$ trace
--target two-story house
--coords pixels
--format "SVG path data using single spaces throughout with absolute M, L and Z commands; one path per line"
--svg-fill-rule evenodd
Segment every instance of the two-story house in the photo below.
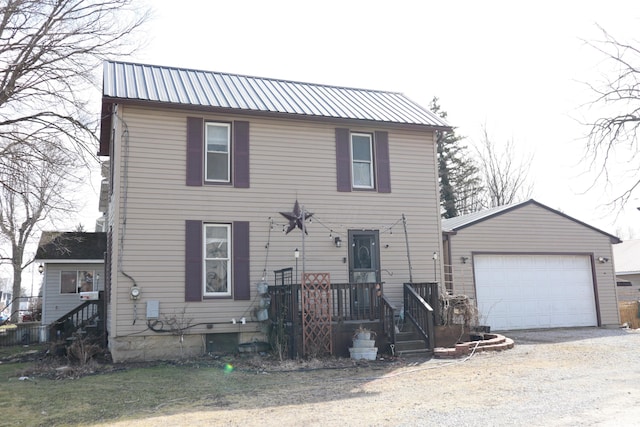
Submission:
M 292 283 L 300 283 L 303 271 L 329 273 L 331 283 L 376 283 L 376 294 L 401 307 L 404 282 L 439 282 L 443 271 L 438 254 L 442 252 L 435 132 L 451 129 L 446 122 L 400 93 L 340 87 L 177 68 L 118 62 L 105 62 L 100 155 L 110 157 L 107 277 L 109 346 L 115 361 L 151 359 L 201 354 L 223 347 L 225 342 L 242 343 L 265 339 L 266 327 L 260 309 L 266 304 L 258 284 L 274 285 L 274 270 L 292 271 Z M 331 303 L 352 309 L 369 303 L 370 294 L 351 290 Z

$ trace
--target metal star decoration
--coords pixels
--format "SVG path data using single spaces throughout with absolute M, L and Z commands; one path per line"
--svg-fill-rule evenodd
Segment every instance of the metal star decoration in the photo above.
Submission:
M 289 220 L 289 224 L 285 234 L 287 234 L 295 228 L 304 229 L 305 233 L 308 234 L 306 227 L 303 227 L 303 221 L 305 221 L 309 218 L 313 216 L 313 213 L 308 212 L 304 211 L 304 218 L 298 202 L 296 199 L 292 212 L 281 212 L 279 213 Z

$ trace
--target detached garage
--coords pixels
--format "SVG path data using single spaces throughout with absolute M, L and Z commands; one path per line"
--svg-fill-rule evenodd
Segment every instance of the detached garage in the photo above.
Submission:
M 450 219 L 443 220 L 443 247 L 448 290 L 455 294 L 464 294 L 475 299 L 482 323 L 491 326 L 493 330 L 533 329 L 544 328 L 590 326 L 619 326 L 619 319 L 611 244 L 621 242 L 617 237 L 604 232 L 533 200 L 496 208 Z

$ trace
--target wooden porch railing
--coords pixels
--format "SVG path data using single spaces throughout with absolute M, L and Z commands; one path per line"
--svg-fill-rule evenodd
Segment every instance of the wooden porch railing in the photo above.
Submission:
M 57 340 L 55 339 L 65 340 L 71 337 L 77 330 L 91 326 L 95 326 L 97 335 L 100 339 L 102 346 L 106 345 L 106 336 L 105 317 L 104 302 L 102 292 L 100 292 L 100 299 L 96 300 L 88 300 L 50 324 L 50 340 Z
M 381 317 L 382 331 L 386 336 L 389 342 L 393 344 L 396 340 L 395 327 L 395 311 L 393 306 L 389 300 L 383 295 L 381 299 L 382 309 Z
M 434 334 L 435 328 L 435 314 L 433 306 L 437 306 L 438 290 L 437 283 L 405 283 L 403 288 L 405 318 L 410 320 L 423 338 L 429 349 L 433 349 L 435 345 L 435 338 Z
M 332 301 L 332 321 L 380 320 L 381 310 L 382 283 L 331 283 Z M 300 290 L 300 284 L 268 286 L 271 300 L 270 307 L 270 319 L 281 319 L 288 323 L 298 323 L 301 315 Z

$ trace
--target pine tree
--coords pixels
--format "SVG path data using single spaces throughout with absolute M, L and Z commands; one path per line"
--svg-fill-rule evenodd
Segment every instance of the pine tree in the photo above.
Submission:
M 443 218 L 450 218 L 480 210 L 481 206 L 482 183 L 478 168 L 472 158 L 468 155 L 467 146 L 462 144 L 463 136 L 455 135 L 455 129 L 450 132 L 436 131 L 437 155 L 440 188 L 441 214 Z M 430 103 L 430 110 L 443 119 L 447 119 L 447 113 L 441 109 L 436 96 Z

